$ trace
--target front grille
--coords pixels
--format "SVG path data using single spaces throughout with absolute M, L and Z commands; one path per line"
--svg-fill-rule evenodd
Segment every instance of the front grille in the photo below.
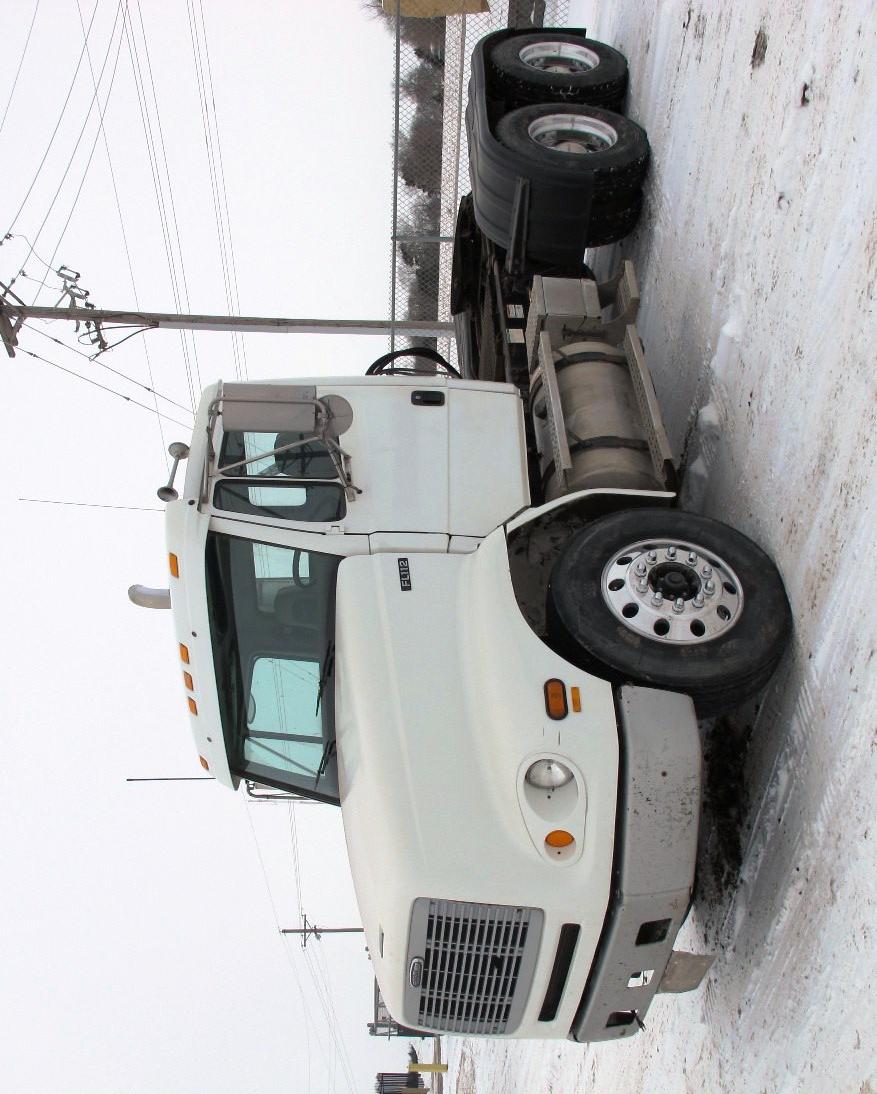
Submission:
M 416 1014 L 415 1025 L 457 1033 L 500 1034 L 511 1032 L 517 1025 L 527 997 L 537 954 L 544 914 L 538 909 L 521 907 L 454 902 L 422 898 L 415 901 L 409 945 L 409 964 L 422 957 L 423 969 L 419 983 L 407 984 L 406 1007 Z

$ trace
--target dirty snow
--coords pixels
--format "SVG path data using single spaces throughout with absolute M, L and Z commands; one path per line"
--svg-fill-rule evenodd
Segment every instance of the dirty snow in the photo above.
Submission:
M 646 1031 L 629 1043 L 600 1045 L 451 1040 L 449 1089 L 464 1094 L 594 1091 L 665 1094 L 701 1091 L 729 1094 L 873 1094 L 877 1089 L 877 1009 L 874 1002 L 877 811 L 875 768 L 877 603 L 874 559 L 877 425 L 874 301 L 877 266 L 875 79 L 877 10 L 871 2 L 744 0 L 738 4 L 581 2 L 569 19 L 627 54 L 633 71 L 629 113 L 648 128 L 654 155 L 645 216 L 622 250 L 636 262 L 644 302 L 639 323 L 674 448 L 691 466 L 686 505 L 737 525 L 774 555 L 786 580 L 797 626 L 792 650 L 762 700 L 721 723 L 703 725 L 708 761 L 698 894 L 680 945 L 719 955 L 705 986 L 689 996 L 659 998 L 648 1013 Z

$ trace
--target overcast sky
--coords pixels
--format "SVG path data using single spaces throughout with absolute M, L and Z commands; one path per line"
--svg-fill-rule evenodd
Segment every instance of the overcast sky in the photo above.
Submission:
M 302 908 L 322 926 L 358 924 L 337 809 L 255 805 L 211 783 L 125 784 L 128 776 L 202 775 L 190 736 L 169 613 L 136 610 L 125 598 L 129 583 L 166 584 L 163 517 L 154 492 L 166 477 L 165 445 L 190 434 L 191 385 L 197 388 L 239 368 L 229 336 L 201 335 L 184 358 L 179 335 L 161 332 L 134 339 L 106 357 L 106 364 L 161 392 L 162 430 L 155 415 L 21 353 L 4 366 L 3 420 L 9 466 L 3 479 L 5 604 L 2 901 L 1 1085 L 11 1092 L 345 1091 L 370 1089 L 377 1070 L 403 1067 L 406 1045 L 367 1037 L 373 981 L 361 938 L 344 936 L 301 948 L 281 940 L 276 928 L 299 923 L 293 844 L 297 844 Z M 305 3 L 211 1 L 204 8 L 220 146 L 242 314 L 384 317 L 388 312 L 393 40 L 351 0 Z M 75 268 L 97 306 L 177 310 L 132 61 L 116 0 L 99 0 L 88 44 L 102 103 L 116 68 L 104 122 L 118 203 L 95 108 L 87 115 L 94 90 L 86 56 L 72 81 L 84 40 L 76 0 L 41 0 L 13 95 L 9 98 L 35 6 L 30 0 L 1 0 L 0 119 L 0 232 L 16 234 L 0 246 L 0 273 L 29 302 L 52 264 Z M 159 158 L 164 141 L 177 227 L 160 161 L 165 213 L 182 297 L 181 251 L 192 311 L 228 311 L 189 20 L 192 10 L 201 36 L 201 3 L 129 0 L 130 32 L 150 104 L 153 84 L 160 113 L 149 122 Z M 245 347 L 251 377 L 360 372 L 385 348 L 384 340 L 253 336 Z M 21 347 L 151 406 L 151 395 L 43 335 L 77 346 L 71 327 L 36 325 L 21 335 Z M 67 507 L 19 502 L 18 497 L 140 507 L 146 511 Z M 55 304 L 58 279 L 50 276 L 38 302 Z M 79 0 L 86 28 L 95 12 L 94 0 Z
M 10 467 L 0 486 L 6 519 L 0 563 L 7 582 L 4 653 L 0 953 L 0 1072 L 4 1089 L 19 1094 L 107 1094 L 371 1090 L 376 1071 L 405 1068 L 405 1043 L 368 1038 L 373 979 L 361 937 L 336 937 L 307 947 L 280 939 L 277 927 L 298 925 L 300 909 L 321 926 L 358 924 L 338 811 L 330 807 L 253 804 L 211 783 L 125 783 L 129 777 L 202 775 L 190 734 L 169 613 L 134 609 L 125 596 L 129 583 L 166 584 L 163 515 L 154 492 L 167 476 L 166 445 L 190 437 L 192 394 L 219 377 L 270 378 L 359 373 L 387 347 L 384 338 L 250 336 L 243 349 L 228 336 L 156 332 L 136 337 L 93 364 L 68 324 L 34 324 L 20 336 L 22 352 L 5 364 L 4 430 Z M 352 1 L 127 0 L 127 32 L 118 0 L 0 0 L 0 239 L 0 278 L 29 303 L 56 304 L 61 287 L 47 267 L 69 266 L 98 307 L 320 317 L 381 318 L 389 313 L 393 39 Z M 129 403 L 93 384 L 126 394 Z

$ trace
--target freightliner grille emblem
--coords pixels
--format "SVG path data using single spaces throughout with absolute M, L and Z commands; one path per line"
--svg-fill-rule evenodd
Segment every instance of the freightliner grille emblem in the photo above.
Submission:
M 421 984 L 422 980 L 424 965 L 423 959 L 419 958 L 414 958 L 410 964 L 409 969 L 409 981 L 412 987 L 419 988 Z

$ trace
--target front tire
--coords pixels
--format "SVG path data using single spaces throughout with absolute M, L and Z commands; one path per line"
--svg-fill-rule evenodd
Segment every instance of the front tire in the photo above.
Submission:
M 787 645 L 791 630 L 791 613 L 781 577 L 769 557 L 749 539 L 729 526 L 702 516 L 666 509 L 623 510 L 589 524 L 566 544 L 550 577 L 547 609 L 549 633 L 554 645 L 568 660 L 590 672 L 619 683 L 627 682 L 688 693 L 703 716 L 730 710 L 760 691 L 773 673 Z

